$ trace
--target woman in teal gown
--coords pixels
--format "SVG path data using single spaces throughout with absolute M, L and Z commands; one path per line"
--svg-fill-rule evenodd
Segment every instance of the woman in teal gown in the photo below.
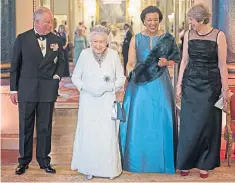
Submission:
M 128 83 L 124 98 L 124 109 L 126 113 L 126 122 L 120 124 L 120 143 L 122 158 L 123 170 L 134 172 L 144 172 L 175 173 L 175 156 L 177 133 L 177 125 L 175 116 L 174 97 L 172 84 L 167 66 L 172 65 L 179 60 L 179 51 L 175 43 L 175 39 L 168 33 L 164 33 L 158 29 L 160 23 L 162 19 L 162 14 L 158 8 L 154 6 L 149 6 L 141 12 L 141 19 L 146 28 L 146 30 L 138 34 L 133 37 L 130 45 L 129 58 L 127 68 L 128 71 L 133 70 L 129 75 L 131 77 Z
M 88 46 L 87 37 L 83 34 L 83 30 L 82 27 L 77 27 L 76 32 L 75 30 L 74 45 L 74 66 L 76 66 L 76 64 L 81 53 L 83 49 L 87 48 Z

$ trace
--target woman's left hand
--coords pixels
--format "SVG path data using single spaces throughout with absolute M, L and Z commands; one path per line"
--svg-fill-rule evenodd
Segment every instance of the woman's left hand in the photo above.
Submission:
M 161 67 L 168 66 L 168 60 L 165 58 L 159 58 L 158 66 Z
M 123 103 L 124 93 L 124 91 L 119 91 L 115 93 L 116 95 L 116 100 L 122 103 Z

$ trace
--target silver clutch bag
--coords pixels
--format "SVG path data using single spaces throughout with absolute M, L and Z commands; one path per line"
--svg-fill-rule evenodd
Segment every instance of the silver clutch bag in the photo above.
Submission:
M 225 106 L 224 107 L 223 100 L 222 94 L 221 94 L 218 100 L 215 104 L 214 106 L 222 110 Z M 232 93 L 230 90 L 229 93 L 229 98 L 233 96 L 232 95 L 235 93 Z
M 124 122 L 126 121 L 126 117 L 125 112 L 123 108 L 121 103 L 118 101 L 114 101 L 112 109 L 112 113 L 111 118 L 113 120 L 120 120 L 120 122 Z

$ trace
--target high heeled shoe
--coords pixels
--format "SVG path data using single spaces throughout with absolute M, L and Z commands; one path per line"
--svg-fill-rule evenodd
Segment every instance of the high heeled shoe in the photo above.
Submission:
M 189 174 L 189 170 L 181 170 L 180 173 L 181 176 L 188 176 Z
M 93 176 L 91 175 L 85 175 L 85 177 L 88 181 L 89 180 L 93 179 Z
M 200 171 L 200 177 L 204 179 L 207 178 L 208 178 L 209 174 L 208 176 L 208 170 L 207 173 L 201 173 Z

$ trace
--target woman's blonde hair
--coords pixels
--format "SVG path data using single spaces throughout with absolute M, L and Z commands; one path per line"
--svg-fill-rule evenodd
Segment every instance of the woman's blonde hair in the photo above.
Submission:
M 204 24 L 208 24 L 210 22 L 211 14 L 208 7 L 204 4 L 202 3 L 198 3 L 200 4 L 197 4 L 191 7 L 187 13 L 187 16 L 195 19 L 200 23 Z
M 80 31 L 84 30 L 82 28 L 82 26 L 78 25 L 80 26 L 77 26 L 75 30 L 75 34 L 79 35 L 78 34 L 80 29 Z

